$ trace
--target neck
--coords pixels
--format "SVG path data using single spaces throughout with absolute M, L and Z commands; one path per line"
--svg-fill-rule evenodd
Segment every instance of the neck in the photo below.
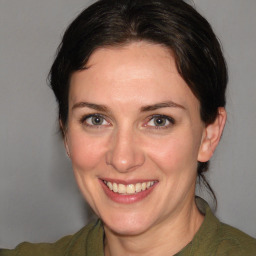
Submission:
M 113 232 L 106 227 L 105 228 L 105 256 L 117 256 L 122 255 L 133 256 L 137 256 L 141 255 L 145 256 L 154 255 L 168 256 L 176 254 L 190 242 L 202 224 L 204 218 L 197 208 L 193 199 L 191 203 L 183 207 L 179 213 L 174 216 L 166 218 L 165 220 L 144 232 L 142 234 L 130 236 L 120 235 Z

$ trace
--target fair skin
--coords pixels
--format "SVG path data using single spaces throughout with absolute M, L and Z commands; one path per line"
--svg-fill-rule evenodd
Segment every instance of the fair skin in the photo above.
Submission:
M 206 126 L 201 120 L 199 112 L 200 104 L 178 72 L 175 64 L 175 60 L 171 52 L 162 46 L 145 42 L 137 42 L 123 46 L 97 49 L 91 56 L 87 64 L 88 69 L 72 74 L 70 86 L 68 123 L 65 132 L 65 145 L 72 162 L 75 176 L 80 190 L 94 211 L 103 220 L 105 233 L 105 256 L 132 255 L 173 255 L 182 249 L 186 244 L 190 242 L 202 223 L 204 218 L 197 209 L 194 199 L 198 161 L 209 161 L 219 141 L 226 119 L 226 113 L 223 108 L 219 108 L 219 113 L 215 123 Z

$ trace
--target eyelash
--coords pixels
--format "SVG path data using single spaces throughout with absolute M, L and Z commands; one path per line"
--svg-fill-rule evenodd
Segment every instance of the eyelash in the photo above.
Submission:
M 153 116 L 149 117 L 148 122 L 147 120 L 146 125 L 142 125 L 145 126 L 151 127 L 149 128 L 151 129 L 166 129 L 175 124 L 175 120 L 171 117 L 164 115 L 151 115 Z M 165 119 L 164 120 L 169 122 L 169 124 L 168 125 L 158 126 L 157 125 L 153 126 L 148 126 L 147 124 L 157 118 L 161 119 Z
M 89 114 L 91 115 L 87 115 L 83 116 L 80 120 L 80 123 L 88 127 L 93 128 L 99 128 L 104 125 L 100 124 L 101 125 L 88 124 L 86 121 L 90 118 L 94 118 L 92 117 L 96 118 L 99 117 L 97 118 L 102 118 L 104 120 L 108 123 L 109 123 L 103 115 L 99 114 Z
M 147 127 L 150 129 L 165 129 L 175 124 L 175 120 L 171 117 L 164 115 L 151 115 L 147 120 L 145 124 L 143 124 L 143 127 Z M 107 125 L 98 124 L 100 125 L 94 124 L 88 124 L 86 121 L 90 118 L 101 118 L 106 122 L 109 124 L 109 123 L 104 115 L 98 114 L 89 114 L 91 115 L 87 115 L 83 116 L 80 120 L 80 123 L 90 128 L 101 128 L 102 126 L 106 126 Z M 156 126 L 158 125 L 153 126 L 147 125 L 147 124 L 157 118 L 162 119 L 164 119 L 166 123 L 167 120 L 170 123 L 167 125 L 160 126 L 162 125 Z

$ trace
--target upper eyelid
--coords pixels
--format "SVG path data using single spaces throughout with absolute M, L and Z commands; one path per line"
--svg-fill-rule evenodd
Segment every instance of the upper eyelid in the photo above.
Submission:
M 143 127 L 150 129 L 155 129 L 159 130 L 163 129 L 167 129 L 171 127 L 176 124 L 176 120 L 173 118 L 169 116 L 161 114 L 157 114 L 149 116 L 146 122 L 144 122 Z M 162 126 L 153 125 L 149 125 L 147 124 L 155 118 L 159 117 L 166 118 L 170 123 L 170 124 Z
M 153 118 L 162 117 L 160 118 L 165 118 L 173 123 L 175 122 L 175 119 L 172 117 L 166 115 L 160 114 L 153 114 L 155 115 L 151 115 L 149 118 L 149 120 L 152 120 Z
M 89 118 L 94 117 L 98 117 L 96 116 L 103 118 L 104 119 L 109 123 L 108 119 L 110 118 L 106 118 L 106 116 L 102 114 L 98 113 L 93 113 L 95 114 L 88 114 L 84 115 L 80 118 L 80 122 L 84 122 Z

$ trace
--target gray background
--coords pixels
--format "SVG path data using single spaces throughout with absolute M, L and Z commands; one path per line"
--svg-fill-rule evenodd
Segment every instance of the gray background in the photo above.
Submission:
M 53 241 L 64 235 L 72 233 L 81 228 L 87 221 L 89 215 L 86 205 L 76 187 L 70 163 L 65 154 L 62 141 L 57 133 L 56 108 L 54 96 L 46 84 L 46 79 L 56 48 L 67 25 L 83 8 L 94 1 L 76 0 L 0 0 L 0 208 L 0 247 L 13 247 L 21 241 L 28 240 L 33 242 L 46 241 Z M 255 237 L 256 233 L 256 168 L 254 162 L 256 158 L 256 89 L 255 84 L 256 62 L 256 0 L 194 0 L 196 8 L 207 17 L 222 42 L 229 67 L 230 78 L 227 101 L 228 120 L 223 138 L 212 162 L 212 167 L 208 177 L 212 186 L 216 192 L 219 204 L 217 214 L 221 220 L 239 228 Z

